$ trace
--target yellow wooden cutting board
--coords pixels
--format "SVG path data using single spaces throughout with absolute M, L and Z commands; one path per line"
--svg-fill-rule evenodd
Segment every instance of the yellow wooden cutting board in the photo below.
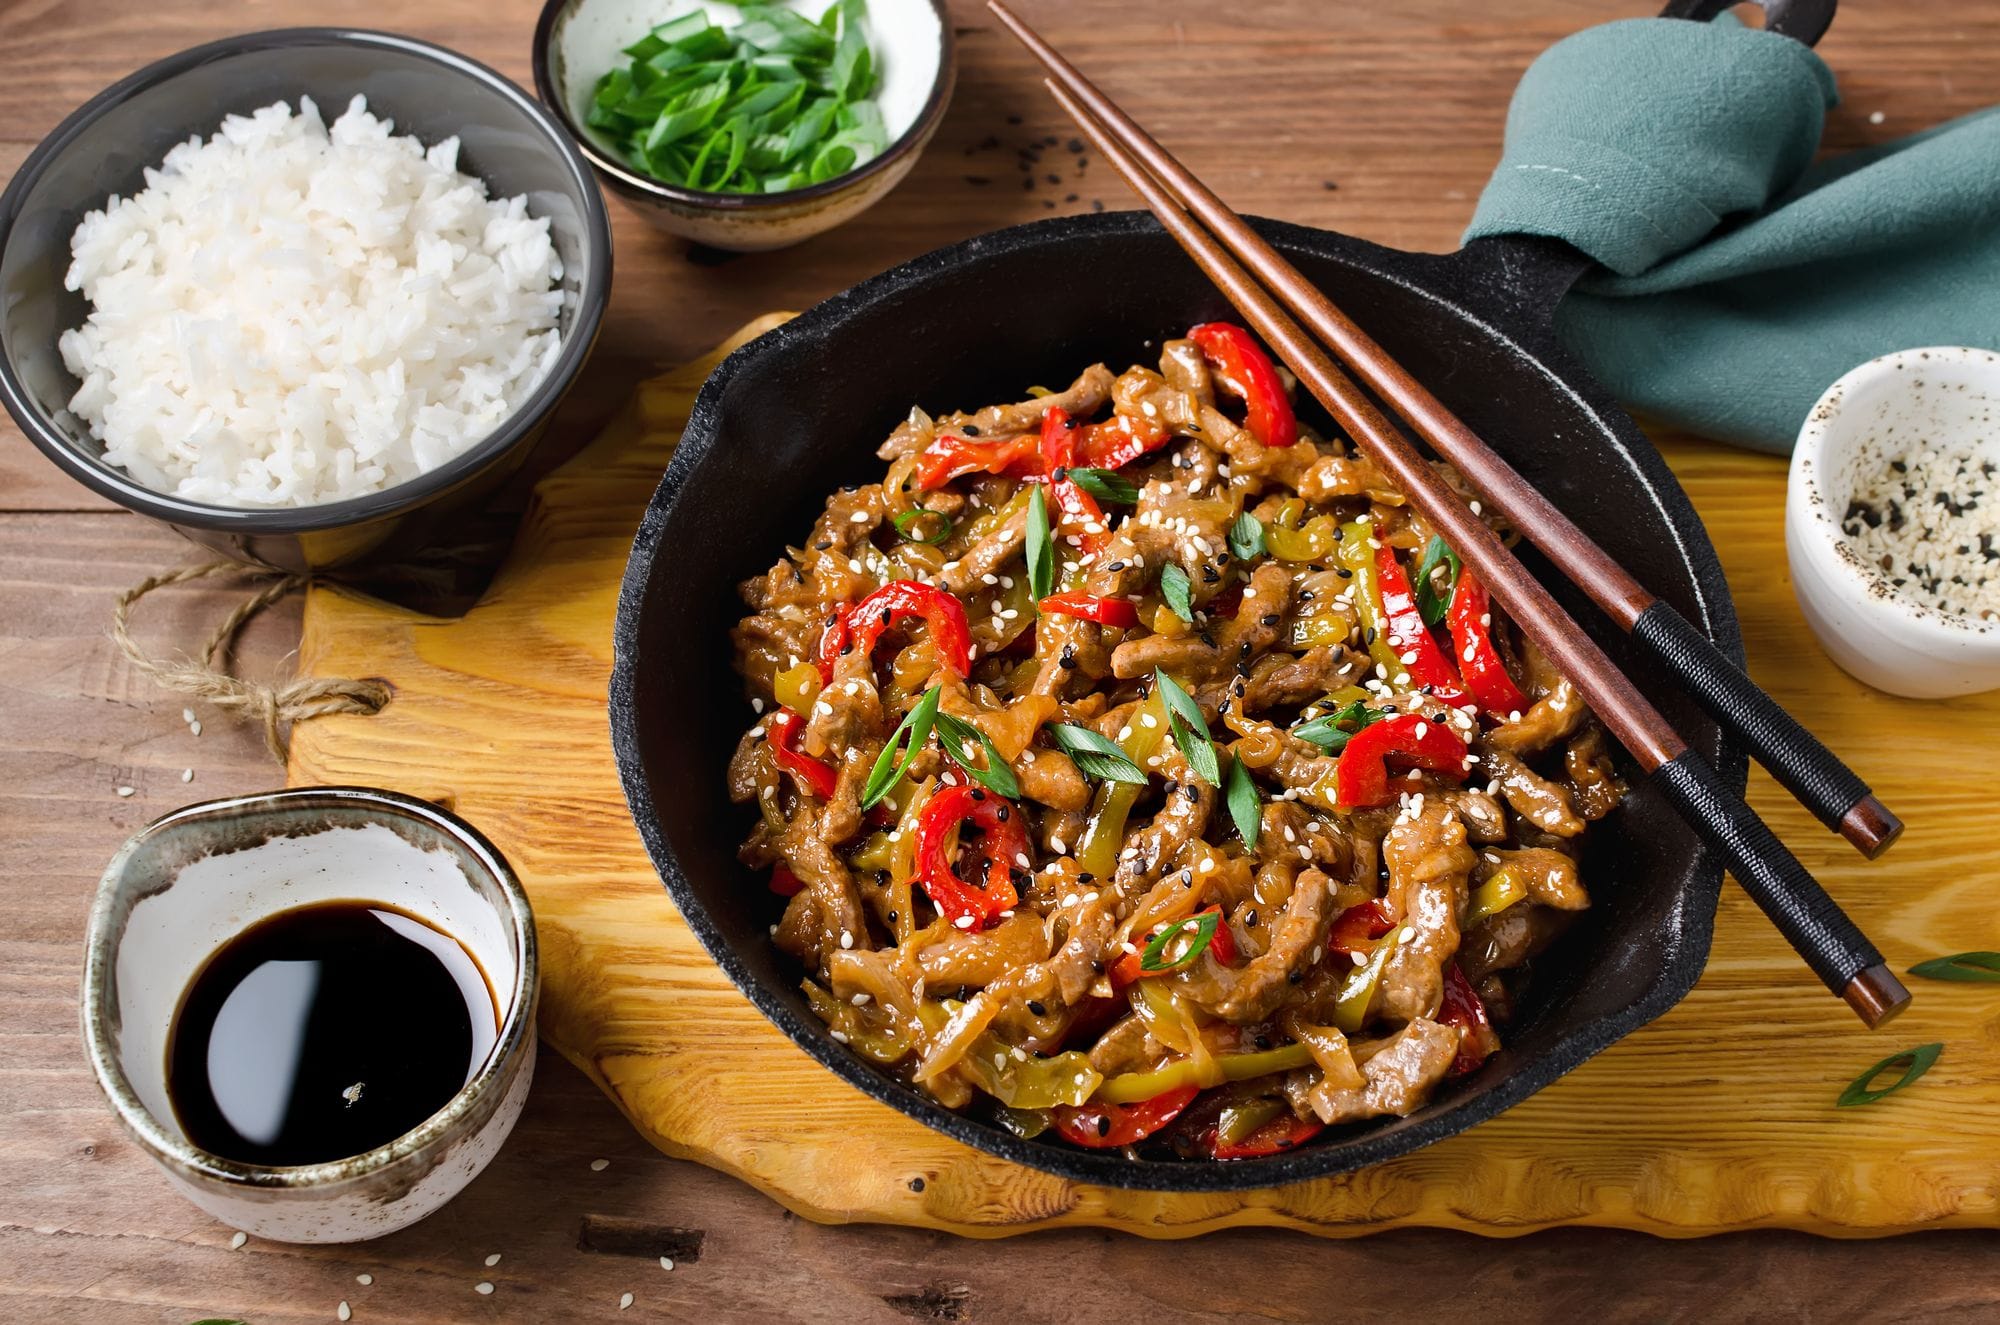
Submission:
M 602 438 L 542 484 L 510 559 L 479 606 L 459 621 L 434 620 L 323 586 L 308 595 L 301 672 L 389 678 L 396 696 L 381 714 L 304 723 L 293 741 L 291 781 L 381 785 L 449 804 L 492 837 L 521 873 L 537 911 L 545 974 L 541 1028 L 659 1148 L 740 1176 L 810 1219 L 890 1221 L 986 1236 L 1059 1225 L 1102 1225 L 1160 1237 L 1274 1223 L 1333 1236 L 1415 1224 L 1510 1234 L 1558 1224 L 1612 1225 L 1678 1236 L 1769 1225 L 1856 1236 L 1922 1227 L 2000 1225 L 2000 986 L 1916 982 L 1913 1008 L 1874 1036 L 1816 982 L 1733 884 L 1724 894 L 1712 957 L 1699 987 L 1675 1010 L 1498 1119 L 1410 1156 L 1349 1176 L 1249 1194 L 1165 1195 L 1085 1187 L 992 1158 L 940 1135 L 841 1082 L 772 1027 L 710 962 L 667 898 L 627 814 L 608 740 L 605 700 L 617 590 L 633 532 L 701 383 L 721 353 L 783 319 L 774 314 L 747 327 L 714 355 L 649 382 Z M 1900 968 L 1929 956 L 2000 945 L 2000 819 L 1989 803 L 2000 697 L 1927 704 L 1881 696 L 1838 672 L 1816 647 L 1791 598 L 1781 535 L 1785 469 L 1781 460 L 1673 440 L 1664 449 L 1722 552 L 1757 679 L 1844 755 L 1908 823 L 1907 837 L 1882 861 L 1868 865 L 1757 773 L 1751 800 Z M 1922 1083 L 1874 1107 L 1836 1111 L 1833 1098 L 1863 1068 L 1893 1051 L 1935 1039 L 1946 1049 Z

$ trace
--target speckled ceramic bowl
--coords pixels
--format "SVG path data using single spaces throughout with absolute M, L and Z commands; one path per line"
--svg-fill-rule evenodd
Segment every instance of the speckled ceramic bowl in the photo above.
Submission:
M 520 1116 L 533 1075 L 538 968 L 534 926 L 526 894 L 498 851 L 470 826 L 432 804 L 388 792 L 356 788 L 308 788 L 208 802 L 172 812 L 129 839 L 104 874 L 90 920 L 82 1009 L 85 1040 L 100 1084 L 123 1124 L 162 1167 L 175 1189 L 216 1218 L 259 1237 L 288 1242 L 330 1243 L 369 1240 L 416 1222 L 456 1195 L 492 1159 Z M 199 1149 L 186 1138 L 166 1097 L 169 1031 L 183 993 L 208 957 L 231 938 L 278 911 L 337 899 L 384 902 L 425 920 L 458 940 L 480 964 L 500 1005 L 497 1043 L 470 1081 L 429 1120 L 385 1145 L 351 1158 L 294 1168 L 244 1164 Z
M 908 174 L 942 120 L 956 79 L 952 26 L 942 0 L 870 0 L 866 29 L 882 76 L 877 95 L 891 143 L 884 152 L 854 170 L 817 185 L 775 194 L 728 194 L 697 191 L 664 183 L 631 168 L 609 141 L 584 124 L 594 88 L 601 76 L 623 60 L 622 49 L 661 23 L 700 7 L 718 22 L 730 22 L 731 6 L 722 0 L 548 0 L 536 28 L 532 56 L 536 92 L 576 140 L 604 184 L 662 230 L 712 247 L 737 251 L 760 251 L 790 246 L 846 222 L 880 200 Z M 829 0 L 798 5 L 815 17 Z
M 1830 387 L 1808 416 L 1793 453 L 1786 512 L 1786 542 L 1795 595 L 1822 646 L 1841 668 L 1873 687 L 1910 698 L 1943 698 L 2000 688 L 2000 623 L 1936 610 L 1898 593 L 1885 572 L 1860 557 L 1841 529 L 1863 467 L 1872 455 L 1878 465 L 1919 445 L 1941 451 L 1973 451 L 2000 463 L 2000 354 L 1977 348 L 1929 347 L 1902 351 L 1862 364 Z

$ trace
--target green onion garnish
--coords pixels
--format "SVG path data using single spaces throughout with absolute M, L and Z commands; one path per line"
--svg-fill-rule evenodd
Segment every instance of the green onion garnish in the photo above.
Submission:
M 1225 796 L 1230 813 L 1247 848 L 1254 850 L 1257 844 L 1260 829 L 1261 797 L 1247 767 L 1241 758 L 1234 758 L 1228 778 Z
M 817 23 L 778 5 L 745 4 L 740 22 L 725 31 L 698 10 L 662 24 L 623 51 L 631 63 L 605 73 L 596 86 L 585 123 L 603 135 L 637 170 L 667 183 L 700 191 L 743 194 L 782 192 L 821 183 L 854 169 L 887 150 L 887 130 L 873 96 L 878 81 L 873 56 L 863 32 L 866 0 L 833 0 Z
M 1052 539 L 1042 484 L 1037 483 L 1032 489 L 1028 504 L 1025 547 L 1031 593 L 1037 604 L 1051 593 L 1053 581 L 1053 552 Z
M 1185 570 L 1178 563 L 1168 562 L 1163 566 L 1159 580 L 1159 589 L 1162 599 L 1175 615 L 1191 626 L 1194 622 L 1191 599 L 1191 582 Z
M 908 541 L 936 546 L 950 537 L 955 527 L 954 522 L 941 512 L 917 506 L 894 515 L 893 522 L 899 535 Z M 927 520 L 931 522 L 934 532 L 928 535 L 919 532 L 919 526 Z
M 1323 747 L 1330 753 L 1337 753 L 1343 749 L 1352 736 L 1363 728 L 1388 716 L 1388 711 L 1369 709 L 1361 700 L 1355 700 L 1335 712 L 1318 717 L 1293 729 L 1291 735 Z
M 1186 691 L 1162 670 L 1156 668 L 1154 677 L 1168 714 L 1170 731 L 1192 771 L 1211 786 L 1221 787 L 1221 780 L 1218 757 L 1208 726 L 1199 706 Z
M 1141 955 L 1140 968 L 1145 973 L 1163 973 L 1181 970 L 1192 964 L 1210 945 L 1222 919 L 1219 910 L 1208 910 L 1169 925 L 1151 939 Z M 1191 926 L 1193 933 L 1182 953 L 1170 962 L 1164 956 L 1170 942 L 1188 931 Z
M 937 712 L 935 723 L 940 746 L 972 779 L 987 789 L 1005 798 L 1014 799 L 1020 796 L 1019 784 L 1011 769 L 984 732 L 976 726 L 947 713 Z M 974 764 L 969 751 L 976 745 L 984 750 L 984 767 Z
M 1851 1107 L 1873 1103 L 1912 1084 L 1930 1070 L 1940 1055 L 1943 1047 L 1942 1043 L 1930 1043 L 1907 1050 L 1884 1059 L 1863 1073 L 1843 1091 L 1836 1102 L 1837 1107 Z M 1879 1089 L 1869 1089 L 1870 1084 L 1884 1073 L 1900 1067 L 1903 1074 L 1889 1086 Z
M 1068 477 L 1087 493 L 1101 502 L 1123 505 L 1136 504 L 1140 490 L 1129 480 L 1111 470 L 1099 468 L 1072 468 L 1067 471 Z
M 1927 960 L 1909 968 L 1909 974 L 1936 980 L 1963 982 L 2000 982 L 2000 953 L 1985 951 L 1974 951 Z
M 1227 540 L 1230 551 L 1238 560 L 1248 560 L 1263 554 L 1266 549 L 1264 527 L 1254 515 L 1245 510 L 1228 531 Z
M 929 740 L 938 712 L 942 687 L 934 686 L 927 691 L 904 719 L 886 743 L 871 771 L 861 802 L 862 809 L 871 808 L 882 800 L 902 778 L 916 755 Z M 907 748 L 900 761 L 895 756 L 907 735 Z
M 1085 776 L 1101 781 L 1123 782 L 1143 786 L 1147 783 L 1147 775 L 1121 748 L 1098 732 L 1081 724 L 1055 724 L 1049 729 L 1058 746 L 1066 753 Z
M 1444 619 L 1462 567 L 1461 560 L 1442 538 L 1434 535 L 1428 544 L 1414 576 L 1413 593 L 1415 603 L 1426 625 L 1436 625 Z M 1445 588 L 1440 592 L 1434 582 L 1434 573 L 1441 564 L 1449 567 Z

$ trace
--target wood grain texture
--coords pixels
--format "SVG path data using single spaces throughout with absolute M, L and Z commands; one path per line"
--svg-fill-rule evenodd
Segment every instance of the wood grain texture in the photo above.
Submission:
M 584 1077 L 548 1052 L 520 1132 L 491 1169 L 439 1217 L 382 1242 L 351 1248 L 227 1247 L 229 1232 L 178 1201 L 114 1124 L 86 1070 L 75 1022 L 83 919 L 101 865 L 130 830 L 185 800 L 266 789 L 279 778 L 254 736 L 209 720 L 199 741 L 179 721 L 181 704 L 127 675 L 104 635 L 113 595 L 138 577 L 191 555 L 173 535 L 105 508 L 45 462 L 0 418 L 0 1021 L 0 1295 L 9 1319 L 175 1325 L 215 1313 L 265 1322 L 324 1321 L 348 1298 L 358 1321 L 646 1319 L 1057 1322 L 1096 1311 L 1166 1320 L 1323 1319 L 1334 1302 L 1358 1319 L 1690 1321 L 2000 1318 L 1991 1233 L 1943 1232 L 1855 1247 L 1774 1231 L 1689 1242 L 1568 1228 L 1507 1241 L 1417 1229 L 1316 1246 L 1281 1230 L 1244 1230 L 1168 1246 L 1077 1229 L 978 1247 L 916 1229 L 812 1226 L 730 1178 L 662 1155 L 640 1140 Z M 1015 0 L 1020 12 L 1067 49 L 1240 208 L 1427 251 L 1451 249 L 1497 152 L 1508 92 L 1539 49 L 1590 23 L 1648 13 L 1651 0 L 1446 0 L 1405 8 L 1281 0 L 1222 10 L 1206 0 Z M 908 182 L 866 218 L 798 249 L 714 264 L 612 204 L 619 273 L 603 340 L 538 460 L 557 462 L 594 433 L 644 375 L 695 354 L 763 308 L 800 307 L 926 249 L 1004 224 L 1122 201 L 1099 164 L 1060 159 L 1024 190 L 1017 150 L 1071 132 L 973 0 L 951 0 L 962 36 L 960 89 L 939 136 Z M 307 0 L 214 5 L 188 0 L 0 0 L 0 176 L 78 103 L 145 62 L 236 31 L 332 21 L 403 31 L 458 47 L 525 83 L 536 0 L 352 0 L 337 12 Z M 1821 49 L 1840 76 L 1846 101 L 1828 117 L 1829 148 L 1882 141 L 1999 100 L 2000 0 L 1964 0 L 1948 8 L 1848 0 Z M 702 1261 L 665 1274 L 634 1258 L 578 1250 L 587 1219 L 706 1230 Z M 146 639 L 190 641 L 228 605 L 228 591 L 205 586 L 170 591 L 142 619 Z M 254 627 L 241 652 L 251 671 L 283 669 L 298 636 L 296 605 Z M 1750 618 L 1752 659 L 1769 675 L 1817 655 L 1806 637 Z M 1991 852 L 1925 866 L 1991 888 Z M 1725 548 L 1740 594 L 1783 569 Z M 1830 1057 L 1874 1051 L 1843 1028 L 1808 1022 Z M 1923 842 L 1915 829 L 1888 864 L 1903 869 Z M 1732 897 L 1724 929 L 1761 923 Z M 1932 935 L 1929 921 L 1895 940 L 1913 951 Z M 1785 829 L 1799 844 L 1833 842 L 1794 822 Z M 1680 1113 L 1665 1095 L 1654 1111 L 1667 1129 Z M 1967 736 L 1991 744 L 1989 714 Z
M 1008 1164 L 946 1139 L 840 1082 L 784 1039 L 713 967 L 665 897 L 626 813 L 603 726 L 615 599 L 632 529 L 714 355 L 648 383 L 606 436 L 542 483 L 514 553 L 486 600 L 458 621 L 432 620 L 335 590 L 309 594 L 300 663 L 308 672 L 389 677 L 397 698 L 381 715 L 310 723 L 294 742 L 293 780 L 384 785 L 449 802 L 487 831 L 518 868 L 534 902 L 547 959 L 542 1030 L 660 1147 L 738 1175 L 815 1220 L 884 1220 L 983 1236 L 1083 1223 L 1166 1237 L 1268 1223 L 1335 1235 L 1411 1224 L 1512 1234 L 1557 1224 L 1607 1225 L 1679 1236 L 1770 1225 L 1839 1234 L 2000 1223 L 2000 1075 L 1989 1049 L 2000 1028 L 2000 1005 L 1983 986 L 1929 985 L 1887 1039 L 1860 1031 L 1738 891 L 1726 893 L 1708 973 L 1684 1006 L 1503 1117 L 1414 1155 L 1339 1179 L 1241 1195 L 1185 1196 L 1094 1189 Z M 1667 449 L 1726 557 L 1760 681 L 1841 748 L 1911 826 L 1903 848 L 1875 866 L 1862 861 L 1766 782 L 1753 788 L 1754 801 L 1901 968 L 1931 954 L 2000 944 L 1982 864 L 1992 857 L 1975 778 L 1984 753 L 1965 733 L 2000 731 L 2000 698 L 1927 705 L 1879 697 L 1839 673 L 1811 644 L 1782 574 L 1783 461 L 1676 443 Z M 1879 1108 L 1837 1113 L 1830 1104 L 1848 1078 L 1900 1044 L 1932 1040 L 1948 1046 L 1926 1086 Z

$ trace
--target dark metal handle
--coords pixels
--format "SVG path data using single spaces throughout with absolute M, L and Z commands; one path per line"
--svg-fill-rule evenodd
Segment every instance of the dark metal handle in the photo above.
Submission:
M 1695 751 L 1690 750 L 1655 769 L 1654 779 L 1678 808 L 1684 819 L 1721 853 L 1732 874 L 1819 978 L 1874 1025 L 1897 1013 L 1910 997 L 1887 971 L 1880 952 L 1774 834 Z
M 1631 633 L 1716 720 L 1738 737 L 1746 749 L 1820 821 L 1855 844 L 1870 860 L 1880 855 L 1902 832 L 1903 825 L 1871 792 L 1867 784 L 1669 604 L 1658 599 L 1634 621 Z
M 1809 47 L 1814 46 L 1833 21 L 1837 0 L 1754 0 L 1764 12 L 1766 30 L 1790 37 Z M 1659 16 L 1706 22 L 1735 7 L 1741 0 L 1670 0 Z

